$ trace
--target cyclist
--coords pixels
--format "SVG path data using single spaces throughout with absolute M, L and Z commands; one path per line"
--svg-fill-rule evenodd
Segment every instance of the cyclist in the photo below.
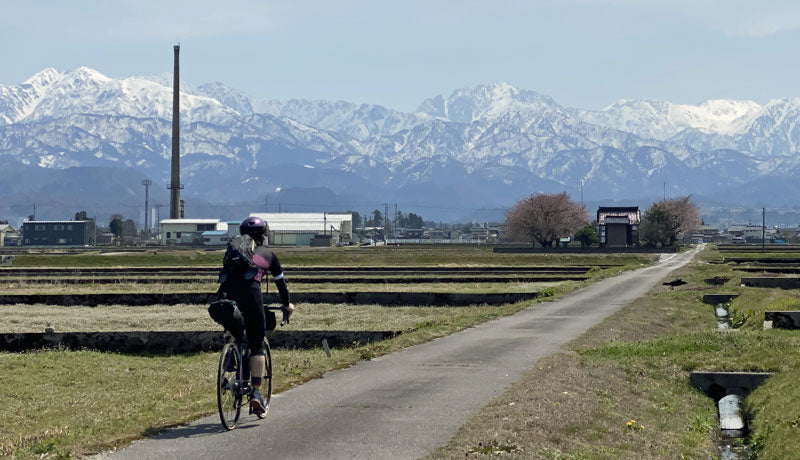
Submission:
M 246 278 L 230 279 L 225 284 L 224 289 L 229 298 L 237 302 L 244 319 L 248 345 L 251 351 L 251 356 L 249 361 L 252 391 L 249 402 L 251 409 L 261 419 L 265 414 L 266 410 L 263 398 L 259 390 L 265 369 L 265 360 L 263 344 L 266 330 L 266 320 L 261 287 L 261 281 L 270 273 L 277 288 L 288 319 L 295 307 L 290 301 L 287 283 L 276 255 L 267 248 L 268 242 L 267 232 L 269 227 L 264 220 L 258 217 L 249 217 L 241 222 L 239 229 L 241 235 L 249 235 L 254 241 L 256 245 L 253 256 L 253 261 L 258 268 L 257 273 L 250 279 Z

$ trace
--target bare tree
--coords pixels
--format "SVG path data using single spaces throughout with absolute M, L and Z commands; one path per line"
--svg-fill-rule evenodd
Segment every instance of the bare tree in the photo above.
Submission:
M 518 201 L 512 208 L 507 211 L 504 226 L 504 230 L 516 240 L 540 244 L 545 247 L 552 247 L 553 243 L 560 238 L 573 236 L 577 230 L 589 223 L 585 207 L 573 202 L 566 193 L 556 194 L 535 194 Z

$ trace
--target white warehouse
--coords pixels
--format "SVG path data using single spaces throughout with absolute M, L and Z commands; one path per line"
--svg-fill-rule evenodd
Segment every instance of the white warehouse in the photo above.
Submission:
M 353 241 L 352 212 L 344 213 L 253 213 L 249 216 L 260 217 L 268 223 L 270 244 L 301 246 L 348 244 Z

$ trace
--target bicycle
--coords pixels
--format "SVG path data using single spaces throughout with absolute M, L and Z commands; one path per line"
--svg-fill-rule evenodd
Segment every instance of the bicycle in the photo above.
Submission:
M 245 334 L 241 339 L 237 341 L 226 329 L 225 334 L 225 343 L 220 355 L 217 376 L 217 398 L 219 415 L 223 426 L 228 430 L 232 430 L 237 426 L 241 411 L 242 405 L 246 403 L 245 399 L 251 392 L 249 363 L 250 353 Z M 262 378 L 261 392 L 264 399 L 265 411 L 259 418 L 265 418 L 271 398 L 272 380 L 273 375 L 270 348 L 266 336 L 264 340 L 265 360 L 265 374 Z M 283 315 L 280 325 L 282 326 L 289 322 L 288 312 L 285 307 L 267 307 L 266 310 L 281 311 Z M 249 414 L 254 413 L 250 408 Z

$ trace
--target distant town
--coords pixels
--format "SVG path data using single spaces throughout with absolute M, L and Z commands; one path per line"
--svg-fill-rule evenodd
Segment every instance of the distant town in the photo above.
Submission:
M 358 245 L 362 246 L 416 244 L 505 244 L 524 243 L 508 232 L 503 222 L 472 222 L 460 224 L 450 224 L 428 221 L 413 213 L 406 215 L 400 212 L 390 216 L 376 209 L 370 216 L 364 217 L 356 212 L 280 213 L 250 213 L 263 218 L 269 223 L 270 244 L 276 246 L 316 247 Z M 238 234 L 239 220 L 232 221 L 215 218 L 190 218 L 164 219 L 158 222 L 156 230 L 141 229 L 133 219 L 125 219 L 119 214 L 113 215 L 108 223 L 97 222 L 81 210 L 70 220 L 37 220 L 32 216 L 16 228 L 7 221 L 0 221 L 0 247 L 224 247 L 229 239 Z M 777 244 L 799 242 L 800 227 L 777 227 L 752 223 L 730 223 L 725 229 L 701 223 L 690 232 L 681 235 L 680 243 Z M 600 207 L 590 226 L 596 231 L 598 242 L 581 242 L 572 234 L 558 235 L 558 246 L 640 246 L 637 231 L 642 217 L 638 207 Z

